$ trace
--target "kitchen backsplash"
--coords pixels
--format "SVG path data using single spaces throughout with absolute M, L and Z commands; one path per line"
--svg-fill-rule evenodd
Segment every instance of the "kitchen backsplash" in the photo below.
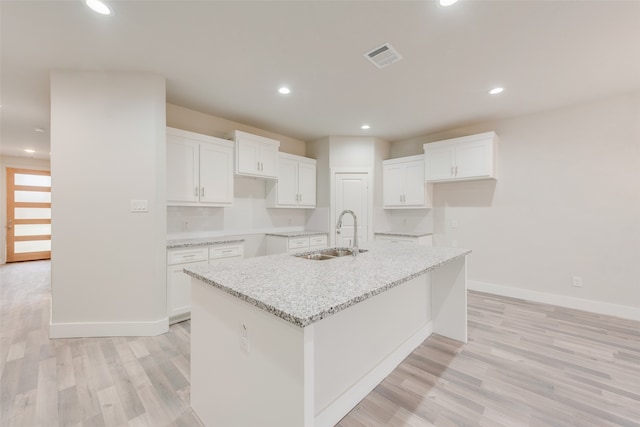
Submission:
M 199 232 L 224 231 L 225 234 L 244 233 L 255 230 L 289 227 L 305 227 L 310 210 L 302 209 L 266 209 L 265 190 L 265 181 L 251 178 L 236 177 L 234 181 L 234 206 L 225 208 L 207 207 L 168 207 L 167 214 L 167 235 L 188 232 Z

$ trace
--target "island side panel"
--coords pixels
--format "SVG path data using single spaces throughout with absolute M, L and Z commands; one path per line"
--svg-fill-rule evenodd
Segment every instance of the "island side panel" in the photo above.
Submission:
M 315 389 L 316 427 L 328 427 L 336 424 L 379 383 L 431 334 L 431 303 L 430 274 L 424 274 L 315 323 Z
M 264 426 L 294 427 L 309 426 L 313 416 L 305 415 L 305 408 L 313 414 L 311 406 L 305 384 L 305 348 L 313 345 L 313 331 L 309 329 L 305 345 L 305 331 L 221 290 L 192 278 L 191 363 L 191 408 L 207 427 L 223 426 L 227 427 Z M 243 348 L 242 339 L 245 328 L 248 345 L 248 351 Z M 307 365 L 306 372 L 312 371 Z
M 467 344 L 467 284 L 466 255 L 455 259 L 439 267 L 432 272 L 433 325 L 433 332 L 462 342 Z

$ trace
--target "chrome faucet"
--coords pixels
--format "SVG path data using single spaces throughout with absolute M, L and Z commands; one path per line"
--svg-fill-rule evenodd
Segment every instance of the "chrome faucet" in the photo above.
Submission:
M 358 239 L 357 235 L 358 231 L 357 216 L 353 211 L 349 210 L 343 210 L 339 216 L 338 221 L 336 227 L 338 234 L 340 233 L 340 229 L 342 226 L 342 219 L 344 214 L 348 213 L 352 215 L 354 220 L 354 235 L 352 255 L 355 257 L 359 254 Z

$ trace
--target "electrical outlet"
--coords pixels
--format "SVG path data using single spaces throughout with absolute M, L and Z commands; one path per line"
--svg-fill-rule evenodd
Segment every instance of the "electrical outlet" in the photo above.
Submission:
M 187 231 L 189 229 L 189 225 L 188 221 L 184 221 L 182 225 L 182 231 Z
M 458 221 L 456 220 L 451 220 L 451 228 L 453 229 L 457 229 L 458 227 Z
M 241 328 L 240 348 L 246 353 L 249 353 L 249 342 L 248 329 L 246 325 L 242 323 Z
M 575 287 L 582 287 L 582 277 L 580 276 L 573 276 L 572 279 L 572 285 Z

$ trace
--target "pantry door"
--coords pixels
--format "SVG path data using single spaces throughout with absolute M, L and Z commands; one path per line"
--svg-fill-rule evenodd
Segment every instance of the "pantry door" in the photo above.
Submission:
M 334 239 L 335 245 L 349 247 L 353 246 L 354 240 L 354 223 L 352 215 L 348 214 L 344 215 L 341 229 L 336 229 L 336 225 L 340 214 L 343 210 L 351 210 L 356 214 L 358 223 L 358 239 L 360 243 L 368 240 L 369 203 L 369 175 L 366 173 L 336 173 L 334 185 L 335 197 L 335 208 L 334 215 L 335 221 L 332 226 L 335 234 Z
M 7 262 L 25 261 L 45 259 L 50 259 L 51 255 L 51 180 L 50 171 L 45 171 L 7 168 L 7 222 L 6 226 L 7 232 Z

